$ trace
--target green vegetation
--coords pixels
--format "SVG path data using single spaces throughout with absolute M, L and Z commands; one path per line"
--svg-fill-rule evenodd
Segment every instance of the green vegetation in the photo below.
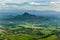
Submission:
M 0 27 L 1 31 L 0 29 L 0 40 L 60 40 L 59 38 L 60 36 L 60 30 L 59 30 L 55 27 L 46 27 L 48 28 L 44 27 L 37 27 L 40 26 L 36 24 L 32 24 L 26 23 L 27 24 L 23 23 L 25 24 L 16 25 L 14 28 L 13 26 L 9 27 L 3 27 L 5 26 Z M 41 25 L 41 24 L 40 23 L 40 25 Z
M 27 13 L 24 13 L 26 14 L 16 16 L 16 17 L 9 19 L 4 20 L 0 20 L 0 40 L 60 40 L 60 22 L 59 24 L 57 20 L 54 21 L 54 19 L 44 18 L 46 17 L 40 17 L 33 15 L 31 15 Z

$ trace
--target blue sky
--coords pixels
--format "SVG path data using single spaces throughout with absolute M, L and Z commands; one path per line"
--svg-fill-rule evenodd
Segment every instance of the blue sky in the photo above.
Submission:
M 20 9 L 33 10 L 39 10 L 37 11 L 44 10 L 51 10 L 60 11 L 60 0 L 0 0 L 0 9 L 6 9 L 8 10 L 12 9 L 10 10 L 15 9 L 20 10 Z

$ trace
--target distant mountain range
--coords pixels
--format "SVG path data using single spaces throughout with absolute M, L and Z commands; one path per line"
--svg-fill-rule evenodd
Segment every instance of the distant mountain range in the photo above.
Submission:
M 60 24 L 60 12 L 56 12 L 56 11 L 35 11 L 35 10 L 24 10 L 24 11 L 23 10 L 22 11 L 19 11 L 17 12 L 15 11 L 15 12 L 13 11 L 13 12 L 3 13 L 3 14 L 1 13 L 2 15 L 0 16 L 0 22 L 3 22 L 3 23 L 0 23 L 4 25 L 6 24 L 7 21 L 9 23 L 13 22 L 13 23 L 18 24 L 18 23 L 25 23 L 26 22 L 26 23 L 32 23 L 33 24 L 33 23 L 41 23 L 42 24 L 43 23 L 43 24 L 49 24 L 49 25 L 51 24 L 52 25 L 54 24 L 55 25 L 56 23 L 58 23 L 58 25 Z M 1 17 L 3 17 L 1 18 Z M 2 16 L 3 15 L 3 16 Z M 59 19 L 59 20 L 58 20 Z M 3 21 L 4 21 L 4 22 Z M 4 24 L 5 23 L 5 24 Z
M 43 20 L 42 21 L 50 19 L 42 16 L 38 16 L 30 14 L 26 12 L 24 14 L 15 16 L 11 18 L 7 19 L 10 20 L 15 20 L 26 21 L 36 21 L 39 20 L 37 21 L 41 20 L 39 21 Z
M 46 11 L 36 11 L 36 10 L 5 10 L 5 11 L 4 10 L 0 12 L 0 20 L 1 18 L 12 18 L 12 17 L 15 17 L 15 16 L 24 14 L 26 12 L 33 15 L 36 15 L 37 16 L 49 17 L 49 18 L 60 18 L 60 12 L 52 11 L 50 9 L 49 11 L 46 10 Z M 4 11 L 4 12 L 3 11 Z

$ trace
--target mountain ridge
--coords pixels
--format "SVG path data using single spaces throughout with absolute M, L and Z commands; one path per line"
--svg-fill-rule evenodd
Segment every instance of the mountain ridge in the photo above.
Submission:
M 14 10 L 16 11 L 10 10 L 12 11 L 9 10 L 5 12 L 0 12 L 0 18 L 8 18 L 13 17 L 18 15 L 22 15 L 23 13 L 27 12 L 33 15 L 46 17 L 52 18 L 56 17 L 60 17 L 59 14 L 60 16 L 60 12 L 53 11 L 47 10 L 49 11 L 44 10 L 46 11 L 42 11 L 30 10 Z
M 31 21 L 40 20 L 48 20 L 48 18 L 42 16 L 38 16 L 30 14 L 26 12 L 24 14 L 15 16 L 16 17 L 10 18 L 8 19 L 13 20 L 26 20 L 24 21 L 29 20 L 33 20 Z

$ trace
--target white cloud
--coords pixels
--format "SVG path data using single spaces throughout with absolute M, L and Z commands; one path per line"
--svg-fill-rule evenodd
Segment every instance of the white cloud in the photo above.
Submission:
M 60 1 L 56 1 L 57 4 L 60 4 Z
M 40 5 L 40 3 L 34 2 L 32 2 L 28 4 L 32 5 Z
M 57 5 L 57 3 L 52 1 L 52 2 L 49 3 L 52 5 Z
M 0 2 L 5 3 L 21 3 L 29 1 L 27 0 L 1 0 Z
M 10 5 L 6 5 L 6 3 L 15 3 L 20 4 L 24 2 L 27 2 L 29 0 L 0 0 L 0 9 L 14 9 L 15 8 L 16 9 L 20 7 L 21 6 L 14 5 L 8 6 Z
M 31 2 L 28 4 L 33 5 L 45 6 L 49 6 L 49 2 Z
M 37 0 L 36 1 L 30 0 L 3 0 L 1 1 L 0 2 L 0 8 L 5 9 L 25 9 L 29 10 L 27 9 L 34 10 L 53 10 L 60 11 L 60 1 L 53 1 L 47 2 L 49 1 L 43 2 L 39 2 L 41 1 L 36 2 Z M 4 3 L 18 3 L 16 4 L 24 3 L 25 2 L 29 2 L 27 3 L 31 5 L 18 6 L 16 5 L 7 5 Z M 35 5 L 35 6 L 34 7 L 34 5 Z M 43 6 L 42 7 L 42 5 L 43 5 Z M 45 7 L 45 5 L 46 5 L 46 6 Z

